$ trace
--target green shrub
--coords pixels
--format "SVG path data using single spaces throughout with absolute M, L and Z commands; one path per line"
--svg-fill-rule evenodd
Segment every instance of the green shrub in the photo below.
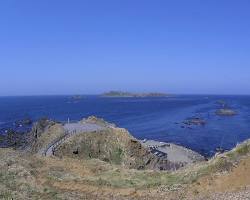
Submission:
M 7 200 L 12 200 L 13 199 L 12 195 L 10 191 L 2 191 L 4 192 L 0 192 L 0 199 Z
M 236 152 L 240 155 L 245 155 L 249 153 L 250 149 L 248 144 L 244 144 L 242 145 L 237 148 L 236 147 Z
M 121 164 L 123 156 L 123 150 L 121 148 L 117 148 L 112 152 L 111 153 L 111 162 L 115 164 Z

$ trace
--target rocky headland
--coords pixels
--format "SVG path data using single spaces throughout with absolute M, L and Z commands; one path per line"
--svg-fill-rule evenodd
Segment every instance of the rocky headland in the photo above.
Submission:
M 30 148 L 33 153 L 37 153 L 43 155 L 52 155 L 61 158 L 70 157 L 84 160 L 89 159 L 98 159 L 111 164 L 119 165 L 125 168 L 134 169 L 171 170 L 169 171 L 176 170 L 189 164 L 205 160 L 202 156 L 197 153 L 183 147 L 177 145 L 152 141 L 143 142 L 138 140 L 131 135 L 126 129 L 120 128 L 101 119 L 92 116 L 77 123 L 62 124 L 48 121 L 41 121 L 34 126 L 32 132 L 33 141 L 29 144 L 32 144 Z M 47 126 L 44 126 L 46 122 Z

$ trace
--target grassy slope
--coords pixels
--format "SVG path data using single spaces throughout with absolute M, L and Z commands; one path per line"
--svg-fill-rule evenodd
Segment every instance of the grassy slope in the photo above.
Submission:
M 183 195 L 182 190 L 178 192 L 169 192 L 181 187 L 188 188 L 190 184 L 195 189 L 190 189 L 194 194 L 199 191 L 206 192 L 198 186 L 206 183 L 204 178 L 213 176 L 216 174 L 224 174 L 225 171 L 229 173 L 229 181 L 232 173 L 239 168 L 245 166 L 241 163 L 244 161 L 246 166 L 250 165 L 250 159 L 248 155 L 250 151 L 250 141 L 246 141 L 232 151 L 217 157 L 209 161 L 185 169 L 174 173 L 151 171 L 147 170 L 143 171 L 124 169 L 95 159 L 89 160 L 80 160 L 68 158 L 63 159 L 53 158 L 45 158 L 32 155 L 27 155 L 8 149 L 0 149 L 0 155 L 1 159 L 0 164 L 0 199 L 76 199 L 93 198 L 93 195 L 100 196 L 107 199 L 114 195 L 122 199 L 128 197 L 138 199 L 146 195 L 155 198 L 157 193 L 157 199 L 164 199 L 164 196 L 168 196 L 175 195 L 174 198 L 181 198 L 177 195 Z M 238 170 L 237 176 L 246 177 L 243 170 Z M 243 185 L 249 183 L 243 181 Z M 234 167 L 239 163 L 239 167 Z M 158 196 L 162 193 L 162 198 Z M 163 190 L 158 188 L 164 188 Z
M 134 168 L 136 169 L 140 166 L 147 167 L 149 166 L 145 166 L 146 161 L 150 159 L 152 162 L 157 159 L 152 155 L 147 152 L 146 149 L 142 148 L 140 143 L 134 138 L 124 129 L 110 129 L 110 128 L 103 131 L 99 131 L 95 133 L 88 133 L 80 134 L 73 136 L 67 140 L 56 150 L 55 154 L 59 157 L 71 157 L 83 159 L 83 160 L 95 158 L 109 162 L 109 163 L 121 165 L 128 168 Z M 79 153 L 76 155 L 72 154 L 72 152 L 77 150 Z

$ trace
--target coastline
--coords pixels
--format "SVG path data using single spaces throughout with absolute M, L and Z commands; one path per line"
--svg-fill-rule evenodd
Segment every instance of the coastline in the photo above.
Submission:
M 108 122 L 103 119 L 92 116 L 85 118 L 80 121 L 72 123 L 59 123 L 46 119 L 42 119 L 34 123 L 31 132 L 21 135 L 15 132 L 11 132 L 6 138 L 8 142 L 5 147 L 13 147 L 16 149 L 32 149 L 40 155 L 51 156 L 55 155 L 55 153 L 59 156 L 72 156 L 72 152 L 85 158 L 86 156 L 84 152 L 89 152 L 89 155 L 94 155 L 98 158 L 102 159 L 111 160 L 115 158 L 120 162 L 124 159 L 125 166 L 127 163 L 128 158 L 135 157 L 131 163 L 135 161 L 135 166 L 136 169 L 142 166 L 136 160 L 142 159 L 147 168 L 163 170 L 176 170 L 189 164 L 200 162 L 206 160 L 203 156 L 191 150 L 179 145 L 159 141 L 149 140 L 140 140 L 130 134 L 126 129 L 117 127 L 117 126 Z M 110 154 L 106 154 L 106 152 L 115 152 L 119 149 L 118 154 L 113 155 L 109 158 Z M 76 138 L 73 147 L 71 143 L 67 147 L 67 141 L 73 140 Z M 112 138 L 112 140 L 106 140 L 106 136 Z M 102 145 L 97 145 L 91 142 L 93 141 Z M 37 145 L 29 145 L 30 142 Z M 9 142 L 10 135 L 12 139 Z M 82 146 L 82 150 L 78 149 Z M 148 161 L 151 165 L 147 165 Z M 134 166 L 130 164 L 129 167 Z M 74 148 L 78 145 L 77 149 Z M 82 139 L 82 142 L 78 142 Z
M 241 142 L 250 137 L 249 131 L 250 127 L 249 121 L 250 116 L 247 109 L 243 109 L 244 104 L 250 101 L 250 98 L 234 97 L 211 96 L 208 100 L 203 96 L 187 96 L 183 95 L 172 98 L 151 98 L 147 99 L 139 98 L 101 98 L 97 96 L 88 96 L 79 101 L 69 104 L 69 96 L 60 96 L 33 97 L 2 99 L 0 104 L 6 107 L 0 115 L 0 120 L 2 123 L 0 126 L 0 132 L 5 136 L 7 129 L 17 130 L 22 134 L 31 127 L 23 125 L 20 127 L 19 121 L 28 118 L 35 121 L 47 116 L 47 117 L 59 122 L 66 122 L 69 117 L 72 121 L 76 121 L 91 114 L 101 117 L 119 125 L 131 131 L 134 137 L 141 139 L 158 139 L 159 141 L 172 142 L 192 149 L 209 158 L 215 155 L 219 146 L 226 150 L 232 149 L 237 142 Z M 223 116 L 219 116 L 214 112 L 223 107 L 216 102 L 221 99 L 227 103 L 228 107 L 238 112 L 238 114 L 231 117 Z M 188 122 L 187 126 L 183 122 L 190 119 L 197 117 L 205 121 L 205 126 Z M 25 111 L 30 109 L 32 110 L 30 114 Z M 231 98 L 235 103 L 230 102 Z M 203 112 L 199 113 L 200 109 Z M 242 128 L 238 129 L 239 125 Z M 186 140 L 186 137 L 191 139 Z
M 237 146 L 229 152 L 217 155 L 207 161 L 200 155 L 196 152 L 182 146 L 171 143 L 163 142 L 152 140 L 139 140 L 132 136 L 126 129 L 118 127 L 100 118 L 91 116 L 80 121 L 72 123 L 60 123 L 48 120 L 41 120 L 35 123 L 30 136 L 29 148 L 21 150 L 8 148 L 2 148 L 0 152 L 2 157 L 1 163 L 5 162 L 7 164 L 2 169 L 1 173 L 11 175 L 7 177 L 13 177 L 9 168 L 13 169 L 18 163 L 18 174 L 11 181 L 15 183 L 15 180 L 27 180 L 27 170 L 32 179 L 40 183 L 40 177 L 47 182 L 46 186 L 51 187 L 51 180 L 53 185 L 63 185 L 62 190 L 72 192 L 72 184 L 77 184 L 76 192 L 82 193 L 90 188 L 97 190 L 96 194 L 103 195 L 100 191 L 100 188 L 110 188 L 110 190 L 126 188 L 132 189 L 136 187 L 138 191 L 147 188 L 151 192 L 157 185 L 157 193 L 165 191 L 165 187 L 167 192 L 190 191 L 194 191 L 189 189 L 195 187 L 194 192 L 197 187 L 205 188 L 208 183 L 203 181 L 204 178 L 233 171 L 237 166 L 240 159 L 246 158 L 250 151 L 250 141 L 247 140 Z M 242 166 L 246 169 L 245 163 L 238 167 L 241 172 L 241 176 L 238 180 L 242 181 L 249 180 L 246 172 L 242 170 Z M 15 162 L 13 167 L 9 165 L 9 157 Z M 6 184 L 4 175 L 2 178 L 2 185 Z M 19 173 L 19 169 L 23 169 L 23 173 Z M 128 197 L 132 197 L 133 193 L 129 193 Z M 18 184 L 15 188 L 20 188 Z M 157 199 L 159 199 L 159 195 L 156 195 Z M 37 170 L 35 175 L 33 171 Z M 169 194 L 163 195 L 168 197 Z M 84 190 L 80 189 L 84 186 Z

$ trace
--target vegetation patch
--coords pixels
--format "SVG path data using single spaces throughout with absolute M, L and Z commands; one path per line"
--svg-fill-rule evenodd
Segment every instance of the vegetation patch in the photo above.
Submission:
M 115 164 L 121 164 L 123 157 L 123 150 L 120 148 L 114 148 L 116 149 L 112 152 L 111 153 L 111 157 L 110 155 L 111 159 L 111 162 Z

